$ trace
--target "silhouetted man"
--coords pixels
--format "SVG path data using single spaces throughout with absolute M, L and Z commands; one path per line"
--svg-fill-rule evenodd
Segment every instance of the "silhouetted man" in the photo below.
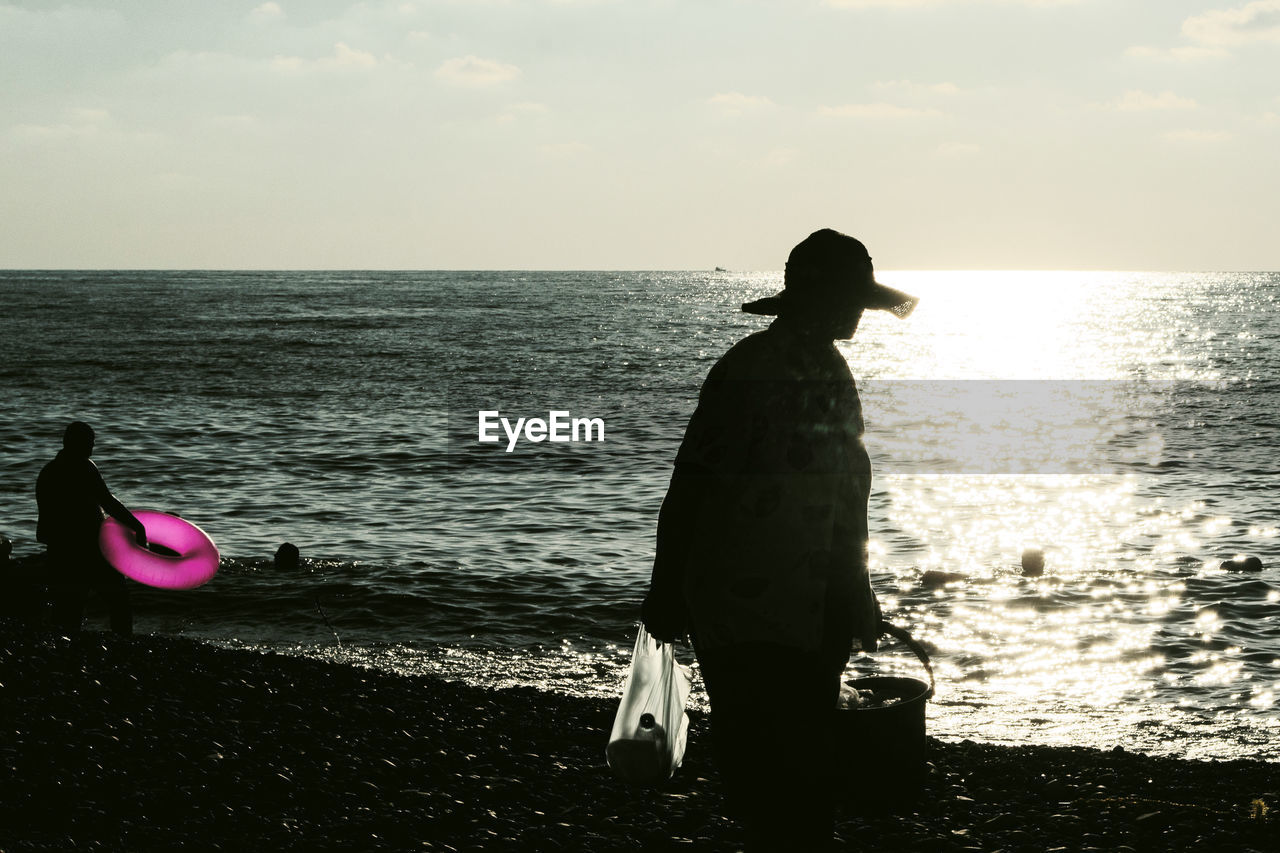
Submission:
M 832 342 L 853 337 L 865 308 L 879 308 L 906 317 L 917 300 L 876 282 L 870 256 L 858 240 L 828 229 L 813 233 L 789 254 L 782 293 L 742 306 L 749 313 L 778 315 L 770 327 L 737 343 L 710 371 L 677 457 L 672 480 L 659 517 L 655 562 L 642 616 L 649 633 L 663 642 L 690 633 L 710 700 L 716 756 L 731 807 L 747 834 L 748 850 L 819 850 L 830 844 L 833 830 L 833 794 L 830 740 L 840 683 L 855 638 L 874 651 L 881 615 L 869 581 L 867 562 L 867 505 L 871 479 L 859 398 L 847 363 Z
M 37 482 L 38 522 L 37 539 L 46 545 L 53 590 L 53 617 L 56 625 L 73 637 L 80 630 L 88 593 L 91 589 L 104 597 L 110 609 L 111 629 L 119 635 L 132 635 L 132 619 L 125 579 L 104 560 L 98 547 L 98 534 L 105 512 L 135 532 L 140 543 L 145 543 L 145 528 L 123 504 L 112 495 L 90 457 L 94 449 L 95 433 L 89 425 L 76 421 L 65 429 L 62 450 L 40 472 Z

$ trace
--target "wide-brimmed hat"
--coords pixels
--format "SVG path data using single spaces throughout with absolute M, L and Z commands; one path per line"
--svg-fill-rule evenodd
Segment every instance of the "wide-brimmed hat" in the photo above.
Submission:
M 875 281 L 872 260 L 865 247 L 859 240 L 831 229 L 822 229 L 812 234 L 794 248 L 787 260 L 783 291 L 775 295 L 743 304 L 742 311 L 764 315 L 778 315 L 787 304 L 803 304 L 820 305 L 837 294 L 844 296 L 846 289 L 856 289 L 865 308 L 889 311 L 900 318 L 906 318 L 915 308 L 918 298 Z

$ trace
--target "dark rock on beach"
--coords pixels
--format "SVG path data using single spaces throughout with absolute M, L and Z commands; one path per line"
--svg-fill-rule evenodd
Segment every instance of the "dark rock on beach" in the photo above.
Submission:
M 124 640 L 90 632 L 75 642 L 0 621 L 0 851 L 145 850 L 735 850 L 742 839 L 724 810 L 718 777 L 710 763 L 708 721 L 695 715 L 685 765 L 671 782 L 657 790 L 631 788 L 614 779 L 602 759 L 615 703 L 564 697 L 527 688 L 491 691 L 425 677 L 405 677 L 300 658 L 222 649 L 187 639 L 153 636 Z M 931 741 L 925 783 L 915 799 L 895 795 L 842 803 L 838 843 L 853 850 L 1277 850 L 1280 765 L 1261 762 L 1198 762 L 1074 748 L 1012 747 Z
M 1261 560 L 1258 556 L 1243 555 L 1239 555 L 1230 559 L 1220 562 L 1220 569 L 1227 571 L 1250 572 L 1260 572 L 1264 568 Z

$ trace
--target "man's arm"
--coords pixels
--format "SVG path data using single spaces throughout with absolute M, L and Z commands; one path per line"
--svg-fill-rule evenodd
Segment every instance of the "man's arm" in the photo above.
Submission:
M 707 534 L 697 529 L 703 505 L 717 472 L 717 463 L 724 465 L 726 439 L 733 434 L 736 414 L 734 392 L 724 381 L 725 368 L 723 360 L 712 369 L 700 393 L 698 406 L 691 418 L 676 460 L 670 485 L 659 514 L 654 561 L 649 591 L 642 605 L 642 619 L 649 633 L 660 641 L 669 642 L 687 634 L 690 628 L 684 591 L 685 567 L 697 536 Z
M 688 619 L 683 590 L 685 561 L 692 542 L 695 524 L 703 493 L 701 478 L 684 472 L 678 464 L 659 514 L 654 562 L 649 589 L 641 608 L 642 619 L 648 632 L 658 641 L 671 642 L 688 633 Z
M 146 545 L 146 534 L 144 525 L 110 492 L 94 464 L 93 471 L 96 482 L 95 490 L 97 491 L 98 503 L 106 513 L 134 531 L 139 544 Z

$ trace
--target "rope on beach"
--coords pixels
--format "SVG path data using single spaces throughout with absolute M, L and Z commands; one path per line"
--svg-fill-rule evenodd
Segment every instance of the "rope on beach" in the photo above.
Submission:
M 1140 810 L 1145 808 L 1169 811 L 1173 813 L 1196 812 L 1203 816 L 1212 816 L 1268 822 L 1271 818 L 1270 814 L 1273 810 L 1262 797 L 1253 797 L 1249 803 L 1238 802 L 1215 808 L 1207 805 L 1179 802 L 1135 795 L 1126 796 L 1082 797 L 1081 802 L 1091 802 L 1104 806 L 1130 806 Z
M 324 610 L 320 602 L 318 594 L 314 599 L 315 605 L 324 622 L 333 635 L 339 648 L 342 647 L 341 639 L 337 632 L 333 627 Z

